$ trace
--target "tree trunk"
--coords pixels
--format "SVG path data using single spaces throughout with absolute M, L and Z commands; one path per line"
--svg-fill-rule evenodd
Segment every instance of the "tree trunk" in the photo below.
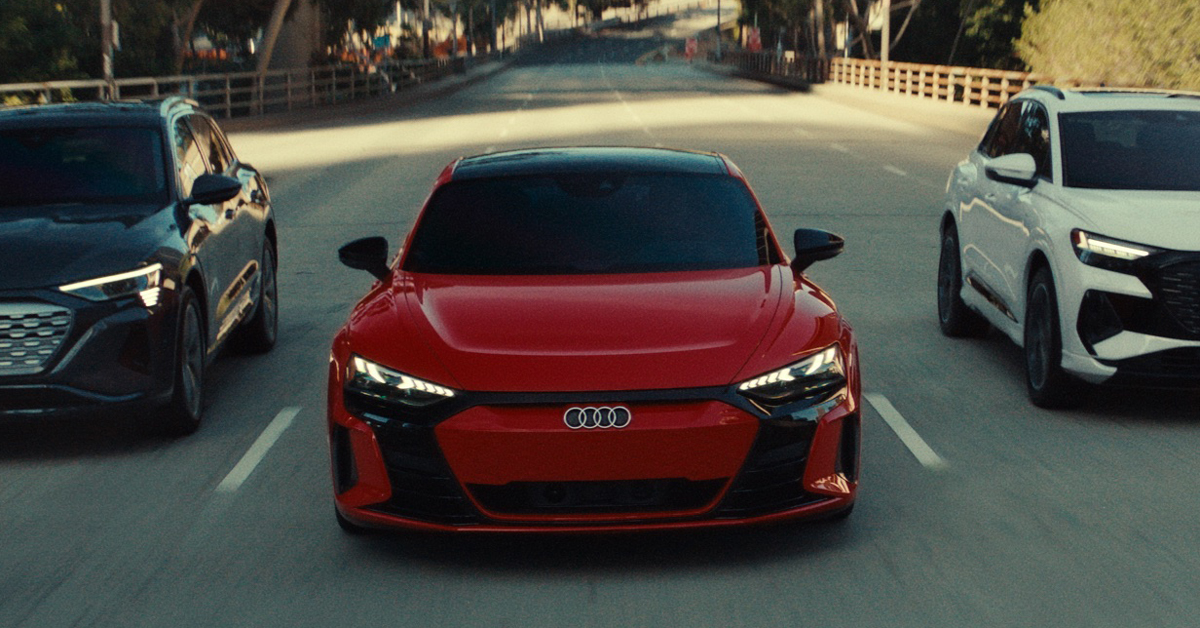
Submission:
M 176 74 L 182 73 L 186 53 L 191 49 L 195 23 L 205 0 L 195 0 L 189 9 L 182 15 L 176 14 L 173 26 L 173 33 L 175 48 L 174 70 Z
M 825 27 L 824 8 L 825 0 L 818 0 L 813 3 L 816 56 L 822 59 L 826 58 L 828 50 L 825 37 Z
M 859 13 L 856 0 L 844 0 L 849 16 L 855 27 L 859 31 L 861 40 L 863 43 L 864 57 L 868 59 L 873 59 L 877 58 L 873 43 L 870 34 L 869 26 L 864 19 Z
M 894 48 L 901 39 L 910 23 L 915 12 L 920 7 L 921 0 L 911 0 L 911 4 L 909 6 L 909 10 L 904 21 L 898 30 L 895 36 L 892 40 L 891 45 Z

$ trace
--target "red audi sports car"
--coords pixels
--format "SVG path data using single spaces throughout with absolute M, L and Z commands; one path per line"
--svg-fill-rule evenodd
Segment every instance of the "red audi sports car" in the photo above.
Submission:
M 372 273 L 378 280 L 334 339 L 329 369 L 328 422 L 337 520 L 349 532 L 386 527 L 455 531 L 598 531 L 728 525 L 849 514 L 856 496 L 860 446 L 860 384 L 855 336 L 829 296 L 802 274 L 809 264 L 841 253 L 842 238 L 820 230 L 798 229 L 791 261 L 782 251 L 741 171 L 722 154 L 645 148 L 597 147 L 518 150 L 455 160 L 442 172 L 398 255 L 389 260 L 387 240 L 377 237 L 353 241 L 338 251 L 343 264 Z

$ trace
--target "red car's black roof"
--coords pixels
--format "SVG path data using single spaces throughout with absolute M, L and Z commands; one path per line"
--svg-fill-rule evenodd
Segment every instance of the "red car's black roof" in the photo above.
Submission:
M 465 158 L 458 162 L 451 178 L 457 180 L 513 176 L 598 172 L 678 173 L 687 174 L 727 175 L 729 172 L 723 159 L 719 154 L 655 148 L 613 147 L 562 147 L 517 150 Z

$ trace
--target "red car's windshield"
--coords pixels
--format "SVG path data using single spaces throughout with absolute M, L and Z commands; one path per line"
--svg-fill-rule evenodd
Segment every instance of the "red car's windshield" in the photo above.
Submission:
M 657 272 L 755 267 L 775 260 L 772 245 L 754 200 L 743 183 L 735 178 L 708 175 L 595 173 L 470 180 L 449 183 L 435 193 L 417 227 L 403 265 L 406 271 L 437 274 L 512 275 Z

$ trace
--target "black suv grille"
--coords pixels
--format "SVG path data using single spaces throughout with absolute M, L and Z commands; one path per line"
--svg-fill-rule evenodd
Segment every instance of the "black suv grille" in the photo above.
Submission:
M 1172 316 L 1191 334 L 1200 334 L 1200 262 L 1189 262 L 1164 267 L 1159 272 L 1158 289 L 1165 306 Z
M 40 373 L 59 350 L 70 328 L 72 321 L 72 312 L 66 308 L 40 303 L 0 303 L 0 375 L 17 375 Z

